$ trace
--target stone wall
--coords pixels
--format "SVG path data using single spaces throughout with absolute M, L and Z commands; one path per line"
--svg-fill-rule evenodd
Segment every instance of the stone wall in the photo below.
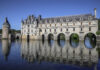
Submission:
M 51 34 L 53 34 L 54 38 L 54 40 L 57 40 L 58 35 L 61 33 L 63 33 L 65 36 L 66 40 L 69 40 L 70 35 L 74 33 L 78 34 L 78 35 L 80 38 L 80 40 L 83 40 L 85 35 L 88 33 L 92 33 L 96 35 L 96 31 L 98 30 L 98 20 L 93 18 L 94 17 L 90 15 L 86 16 L 82 15 L 81 17 L 83 18 L 86 17 L 88 18 L 84 20 L 66 21 L 67 22 L 61 21 L 60 19 L 64 20 L 66 18 L 66 20 L 71 17 L 64 17 L 62 18 L 63 17 L 59 18 L 58 17 L 56 18 L 52 18 L 48 19 L 47 17 L 47 19 L 43 19 L 37 22 L 35 21 L 32 23 L 24 23 L 23 21 L 21 28 L 22 26 L 21 30 L 21 34 L 26 36 L 29 35 L 30 37 L 30 39 L 35 39 L 35 40 L 40 39 L 42 39 L 42 35 L 44 35 L 46 40 L 47 38 L 48 40 L 48 35 Z M 53 20 L 54 19 L 55 21 L 53 22 L 51 22 L 51 19 Z M 59 19 L 60 21 L 59 22 L 57 21 L 55 20 L 58 20 Z M 91 16 L 92 18 L 90 19 L 89 17 Z M 79 17 L 75 16 L 78 17 L 74 19 L 76 19 Z M 75 17 L 74 15 L 73 17 Z M 24 38 L 23 36 L 22 38 Z M 33 37 L 34 35 L 34 38 Z

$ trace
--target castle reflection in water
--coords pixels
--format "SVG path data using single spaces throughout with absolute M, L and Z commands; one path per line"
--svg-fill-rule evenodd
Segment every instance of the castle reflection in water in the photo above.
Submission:
M 44 61 L 53 62 L 62 63 L 77 64 L 82 65 L 86 64 L 88 65 L 97 64 L 98 60 L 98 54 L 96 50 L 97 46 L 95 48 L 91 49 L 86 48 L 83 42 L 80 41 L 78 46 L 77 48 L 73 48 L 68 41 L 67 41 L 63 47 L 60 46 L 57 41 L 54 41 L 53 44 L 47 41 L 44 42 L 40 41 L 31 41 L 28 43 L 27 41 L 23 40 L 22 43 L 21 50 L 21 54 L 22 58 L 23 58 L 29 62 L 33 62 L 36 61 L 40 62 Z
M 26 40 L 22 40 L 21 45 L 21 54 L 20 52 L 22 59 L 24 59 L 29 62 L 34 63 L 36 61 L 38 61 L 40 64 L 43 60 L 44 61 L 55 63 L 59 63 L 70 64 L 80 65 L 85 66 L 83 65 L 88 65 L 90 66 L 95 64 L 95 66 L 98 62 L 98 52 L 96 50 L 97 46 L 94 48 L 90 49 L 85 47 L 84 43 L 82 42 L 84 41 L 80 41 L 78 46 L 76 48 L 72 47 L 68 41 L 65 41 L 65 43 L 63 47 L 59 45 L 57 41 L 50 42 L 46 41 L 42 42 L 43 41 L 33 41 L 27 42 Z M 7 60 L 8 55 L 9 55 L 11 44 L 11 42 L 7 40 L 2 40 L 2 51 L 5 58 Z

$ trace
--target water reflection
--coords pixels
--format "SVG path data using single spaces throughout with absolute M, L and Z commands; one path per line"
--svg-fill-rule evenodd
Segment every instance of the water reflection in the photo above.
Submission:
M 33 62 L 38 61 L 40 63 L 43 61 L 45 61 L 57 63 L 64 63 L 71 64 L 80 65 L 85 66 L 83 65 L 91 66 L 95 64 L 97 64 L 98 60 L 98 54 L 96 50 L 97 46 L 95 48 L 91 49 L 86 48 L 83 41 L 80 41 L 78 46 L 76 47 L 78 48 L 74 48 L 70 45 L 69 41 L 66 42 L 64 46 L 64 47 L 59 46 L 58 42 L 56 41 L 54 41 L 53 45 L 52 43 L 52 47 L 50 47 L 50 43 L 49 45 L 48 41 L 44 41 L 44 45 L 42 42 L 43 41 L 31 41 L 28 43 L 27 41 L 23 40 L 22 41 L 21 50 L 21 54 L 22 58 L 28 61 L 29 62 Z
M 8 58 L 10 51 L 11 45 L 11 41 L 9 40 L 2 40 L 2 52 L 4 56 L 4 58 L 7 62 Z
M 58 40 L 58 44 L 60 47 L 64 47 L 66 41 L 64 40 Z
M 54 43 L 54 40 L 48 40 L 49 47 L 50 45 L 52 47 Z
M 92 39 L 88 37 L 86 37 L 84 42 L 86 47 L 92 49 L 90 48 L 95 48 L 96 46 L 96 41 L 93 37 Z

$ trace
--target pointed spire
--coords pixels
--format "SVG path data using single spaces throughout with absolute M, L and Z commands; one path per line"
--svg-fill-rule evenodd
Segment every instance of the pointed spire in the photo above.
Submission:
M 5 23 L 8 23 L 8 20 L 6 16 L 5 21 Z
M 10 25 L 8 21 L 7 17 L 6 17 L 3 25 L 11 26 Z

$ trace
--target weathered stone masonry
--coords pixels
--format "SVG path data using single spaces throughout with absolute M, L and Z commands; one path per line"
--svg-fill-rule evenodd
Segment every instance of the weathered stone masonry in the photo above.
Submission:
M 79 39 L 82 40 L 83 40 L 86 34 L 88 33 L 92 33 L 96 35 L 96 31 L 98 30 L 98 21 L 96 17 L 96 13 L 96 9 L 94 10 L 95 14 L 95 15 L 89 14 L 78 15 L 72 16 L 55 17 L 49 18 L 42 18 L 40 14 L 38 17 L 33 16 L 35 15 L 30 16 L 26 19 L 23 21 L 22 20 L 21 31 L 22 39 L 26 39 L 28 38 L 34 40 L 41 40 L 44 35 L 45 40 L 46 39 L 48 39 L 49 34 L 53 34 L 54 38 L 54 40 L 57 40 L 58 35 L 62 33 L 65 35 L 66 40 L 69 40 L 70 35 L 74 33 L 78 34 L 79 35 Z

